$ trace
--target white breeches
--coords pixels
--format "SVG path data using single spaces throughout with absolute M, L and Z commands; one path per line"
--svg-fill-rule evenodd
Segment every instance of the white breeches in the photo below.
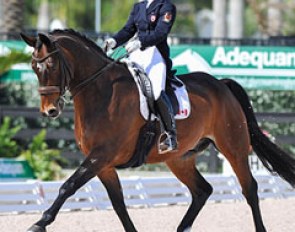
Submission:
M 134 62 L 138 64 L 143 68 L 150 79 L 152 84 L 154 96 L 156 101 L 159 98 L 162 91 L 165 90 L 166 82 L 166 64 L 159 51 L 155 46 L 147 48 L 143 52 L 139 49 L 130 54 L 129 59 Z

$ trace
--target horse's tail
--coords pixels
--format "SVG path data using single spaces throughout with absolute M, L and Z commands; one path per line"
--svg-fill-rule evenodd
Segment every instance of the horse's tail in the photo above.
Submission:
M 247 121 L 251 142 L 253 149 L 266 168 L 272 173 L 276 173 L 284 179 L 294 187 L 295 187 L 295 159 L 284 151 L 270 140 L 260 129 L 257 122 L 253 109 L 248 96 L 245 90 L 238 83 L 233 80 L 229 79 L 223 79 L 222 82 L 226 84 L 236 98 L 239 102 L 245 114 Z

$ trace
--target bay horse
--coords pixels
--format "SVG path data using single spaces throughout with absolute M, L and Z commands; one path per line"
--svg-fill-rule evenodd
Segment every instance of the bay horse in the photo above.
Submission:
M 125 231 L 132 232 L 136 229 L 127 212 L 119 179 L 116 171 L 118 166 L 126 164 L 133 156 L 140 130 L 146 123 L 140 114 L 138 89 L 126 65 L 108 58 L 101 49 L 92 41 L 74 30 L 57 30 L 47 34 L 40 34 L 36 37 L 20 34 L 24 41 L 34 49 L 32 56 L 32 67 L 38 78 L 41 101 L 40 112 L 47 117 L 54 118 L 58 117 L 62 111 L 63 106 L 63 96 L 66 90 L 70 91 L 74 101 L 75 133 L 76 142 L 81 150 L 86 156 L 85 160 L 60 188 L 58 196 L 50 208 L 44 212 L 42 218 L 29 228 L 27 232 L 45 232 L 47 226 L 55 220 L 57 214 L 65 201 L 87 182 L 96 176 L 100 179 L 107 191 L 115 211 L 120 219 Z M 253 149 L 266 167 L 272 172 L 278 174 L 295 187 L 295 160 L 267 138 L 261 131 L 258 125 L 248 97 L 244 89 L 236 82 L 230 79 L 218 80 L 208 74 L 200 72 L 196 72 L 178 76 L 184 82 L 189 93 L 192 111 L 189 118 L 177 122 L 179 145 L 178 152 L 158 155 L 157 145 L 153 145 L 144 163 L 152 163 L 165 162 L 178 179 L 188 187 L 192 197 L 192 201 L 177 229 L 178 232 L 189 231 L 195 219 L 213 190 L 211 186 L 197 169 L 195 163 L 196 156 L 211 143 L 223 154 L 230 163 L 238 178 L 244 195 L 252 211 L 256 232 L 266 232 L 262 219 L 257 191 L 258 186 L 251 173 L 248 162 L 248 155 Z M 159 130 L 156 130 L 156 136 L 159 136 Z

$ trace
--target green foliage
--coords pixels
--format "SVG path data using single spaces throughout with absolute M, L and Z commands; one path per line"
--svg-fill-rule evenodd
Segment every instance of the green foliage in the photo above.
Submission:
M 67 26 L 79 30 L 94 30 L 95 18 L 95 0 L 91 0 L 86 3 L 79 0 L 48 0 L 50 11 L 52 18 L 58 18 L 65 22 Z M 102 31 L 109 32 L 115 32 L 121 28 L 126 20 L 133 4 L 139 0 L 101 0 L 102 12 L 101 10 L 102 20 Z M 246 10 L 245 15 L 245 36 L 252 36 L 259 28 L 260 22 L 258 22 L 257 14 L 259 14 L 260 20 L 264 21 L 264 25 L 267 18 L 267 7 L 259 7 L 266 4 L 268 0 L 258 0 L 254 1 L 246 1 L 245 6 Z M 213 1 L 203 0 L 189 0 L 185 1 L 181 0 L 172 0 L 172 2 L 179 6 L 178 16 L 174 26 L 179 29 L 182 26 L 187 27 L 180 31 L 174 30 L 175 33 L 182 35 L 194 33 L 194 26 L 191 26 L 191 20 L 189 26 L 188 26 L 182 18 L 186 16 L 189 17 L 193 17 L 190 12 L 189 14 L 185 13 L 181 16 L 181 5 L 187 5 L 193 10 L 192 14 L 194 14 L 203 8 L 212 9 Z M 35 28 L 37 24 L 38 12 L 41 3 L 47 0 L 32 0 L 30 1 L 25 1 L 25 28 Z M 295 31 L 294 27 L 295 23 L 294 10 L 290 7 L 287 9 L 283 9 L 284 24 L 283 29 L 284 35 L 294 35 Z M 286 0 L 282 2 L 291 4 L 293 0 Z M 254 13 L 253 6 L 256 6 L 256 13 Z M 252 7 L 249 3 L 253 2 Z
M 294 91 L 281 91 L 259 90 L 250 90 L 252 91 L 247 91 L 250 97 L 255 112 L 273 112 L 288 113 L 295 112 L 295 96 Z M 281 123 L 263 122 L 260 123 L 261 128 L 269 132 L 274 138 L 277 136 L 282 135 L 295 136 L 295 123 Z M 295 150 L 294 145 L 283 145 L 285 146 L 279 145 L 288 152 L 295 154 Z
M 65 160 L 61 156 L 59 150 L 51 149 L 48 148 L 48 144 L 45 142 L 46 132 L 44 129 L 40 131 L 40 133 L 34 137 L 32 141 L 29 145 L 25 150 L 21 151 L 22 147 L 21 144 L 14 140 L 13 137 L 18 133 L 20 129 L 26 126 L 25 123 L 18 119 L 17 126 L 13 126 L 11 118 L 5 117 L 0 127 L 0 157 L 9 158 L 13 158 L 18 157 L 27 160 L 34 171 L 35 176 L 39 179 L 44 180 L 49 180 L 58 179 L 62 177 L 61 172 L 61 164 L 66 164 Z
M 196 34 L 197 33 L 196 30 L 194 19 L 194 15 L 192 12 L 188 14 L 177 14 L 176 20 L 172 28 L 171 32 L 172 34 L 181 35 L 192 36 Z
M 11 120 L 9 117 L 5 117 L 3 120 L 3 122 L 0 128 L 0 157 L 10 158 L 12 157 L 16 157 L 19 153 L 19 149 L 18 145 L 14 139 L 13 141 L 13 138 L 18 132 L 21 128 L 20 126 L 11 127 Z
M 295 34 L 295 20 L 294 9 L 289 9 L 285 11 L 288 12 L 283 15 L 284 19 L 284 23 L 285 22 L 283 26 L 283 35 L 290 35 L 294 36 Z
M 72 0 L 69 2 L 55 1 L 51 2 L 51 7 L 55 18 L 59 18 L 63 20 L 65 22 L 67 22 L 67 27 L 72 28 L 74 28 L 78 30 L 94 30 L 95 26 L 95 0 L 87 1 L 87 3 L 83 1 L 77 0 Z
M 119 3 L 117 0 L 109 0 L 107 1 L 102 1 L 102 8 L 104 9 L 102 12 L 102 31 L 113 32 L 115 32 L 122 28 L 127 21 L 129 15 L 133 5 L 136 1 L 125 0 L 121 0 Z
M 256 16 L 255 18 L 255 13 L 254 13 L 252 8 L 248 7 L 245 10 L 245 14 L 244 18 L 245 20 L 244 25 L 245 23 L 244 36 L 246 37 L 250 37 L 254 35 L 258 30 L 258 26 Z
M 60 163 L 65 161 L 61 158 L 59 150 L 49 149 L 47 143 L 44 141 L 46 136 L 46 130 L 41 130 L 39 134 L 34 137 L 32 141 L 29 145 L 27 150 L 23 151 L 19 157 L 26 159 L 34 171 L 35 175 L 38 179 L 47 181 L 48 180 L 58 179 L 61 178 L 61 168 Z
M 252 102 L 255 112 L 282 112 L 280 113 L 287 112 L 295 112 L 295 96 L 294 91 L 282 91 L 260 90 L 249 90 L 248 93 Z
M 0 104 L 3 105 L 25 105 L 28 98 L 29 97 L 25 96 L 32 92 L 32 87 L 27 85 L 23 83 L 17 84 L 16 83 L 6 84 L 1 83 L 0 88 Z M 31 59 L 31 55 L 23 52 L 23 51 L 12 50 L 11 52 L 4 56 L 0 56 L 0 76 L 11 69 L 12 65 L 19 63 L 29 63 Z M 37 99 L 35 98 L 31 97 L 31 99 Z
M 40 99 L 38 91 L 37 83 L 15 82 L 8 82 L 10 83 L 1 84 L 0 87 L 0 105 L 19 106 L 26 106 L 35 107 L 39 105 Z
M 0 76 L 4 73 L 8 71 L 11 67 L 13 65 L 19 63 L 29 63 L 31 59 L 31 55 L 29 54 L 27 54 L 21 51 L 12 50 L 8 55 L 4 56 L 0 56 Z

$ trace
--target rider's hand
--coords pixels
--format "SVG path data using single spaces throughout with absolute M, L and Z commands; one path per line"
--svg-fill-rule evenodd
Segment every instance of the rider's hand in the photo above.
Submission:
M 139 40 L 135 40 L 130 42 L 125 46 L 125 50 L 126 49 L 128 53 L 131 53 L 136 50 L 140 48 L 141 48 L 141 42 Z
M 112 38 L 107 38 L 109 39 L 106 39 L 102 47 L 103 51 L 106 53 L 110 51 L 111 49 L 115 48 L 117 44 L 116 40 Z

